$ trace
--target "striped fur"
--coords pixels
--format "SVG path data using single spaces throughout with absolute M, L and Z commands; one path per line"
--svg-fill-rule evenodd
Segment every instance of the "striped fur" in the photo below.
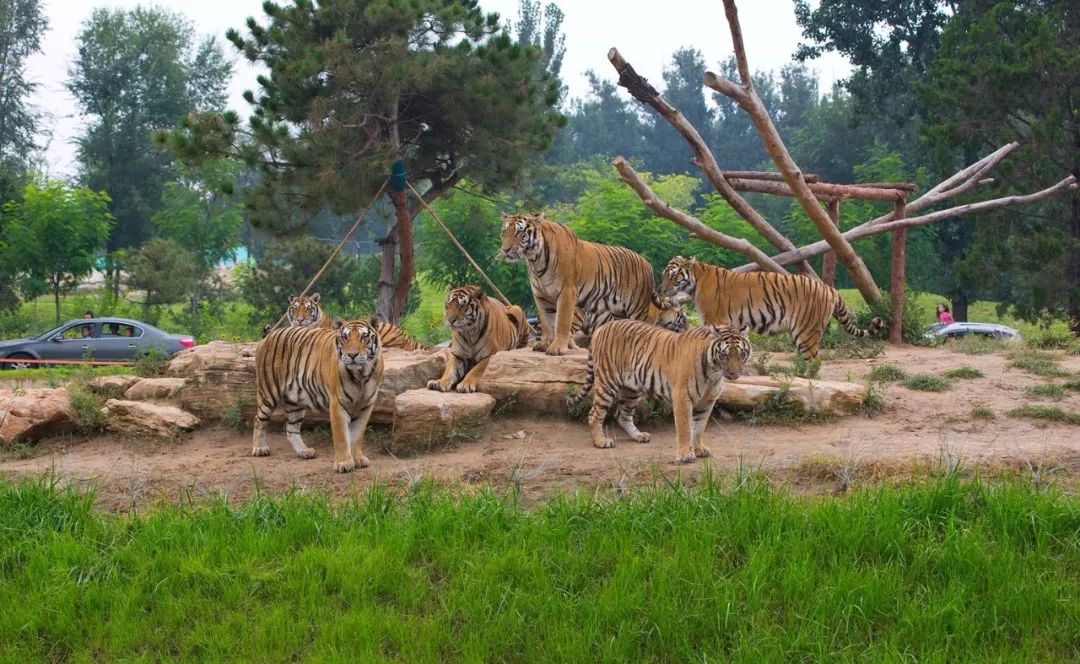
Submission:
M 371 317 L 370 322 L 376 329 L 380 337 L 383 348 L 397 348 L 409 351 L 423 350 L 424 351 L 432 351 L 433 349 L 429 346 L 421 344 L 412 338 L 403 330 L 399 327 L 388 322 L 376 315 Z
M 300 435 L 300 429 L 307 409 L 329 413 L 334 449 L 334 469 L 338 472 L 349 472 L 357 466 L 366 467 L 370 461 L 363 454 L 363 436 L 374 405 L 383 374 L 380 339 L 376 331 L 367 321 L 346 321 L 336 330 L 297 326 L 272 330 L 259 344 L 256 351 L 256 404 L 252 456 L 265 456 L 271 454 L 266 439 L 266 426 L 277 407 L 283 408 L 286 419 L 286 436 L 299 458 L 315 457 L 315 451 L 305 445 Z
M 860 337 L 876 334 L 886 327 L 881 318 L 874 318 L 866 331 L 855 326 L 853 317 L 836 290 L 819 281 L 805 276 L 764 272 L 738 273 L 679 256 L 669 262 L 662 274 L 658 295 L 684 301 L 692 298 L 706 325 L 727 325 L 760 333 L 776 334 L 786 332 L 790 334 L 798 350 L 809 363 L 817 364 L 821 340 L 830 319 L 835 317 L 849 335 Z
M 522 347 L 528 342 L 529 330 L 524 313 L 519 306 L 506 306 L 488 297 L 482 288 L 470 285 L 449 290 L 445 305 L 445 317 L 452 333 L 449 358 L 441 379 L 429 381 L 427 388 L 440 391 L 474 392 L 493 355 L 498 352 Z
M 647 314 L 643 321 L 674 332 L 681 332 L 689 329 L 689 321 L 680 304 L 676 303 L 669 298 L 659 299 L 653 298 L 649 305 Z M 597 327 L 592 320 L 586 320 L 583 310 L 576 308 L 571 332 L 591 335 Z
M 500 255 L 507 260 L 525 260 L 541 326 L 541 340 L 532 348 L 557 356 L 576 346 L 570 336 L 576 308 L 582 310 L 582 321 L 597 329 L 609 320 L 624 318 L 643 320 L 648 316 L 653 280 L 652 268 L 644 258 L 631 250 L 579 240 L 567 226 L 545 220 L 542 214 L 504 216 L 501 234 L 502 243 Z
M 638 442 L 648 442 L 650 435 L 638 430 L 633 420 L 636 408 L 647 395 L 671 402 L 673 408 L 677 443 L 676 460 L 686 463 L 711 454 L 702 441 L 706 424 L 721 390 L 724 379 L 736 379 L 751 355 L 750 344 L 745 334 L 727 326 L 703 326 L 681 333 L 676 333 L 639 321 L 620 320 L 611 322 L 600 328 L 593 337 L 590 347 L 586 383 L 578 394 L 567 401 L 570 407 L 584 399 L 589 390 L 593 390 L 593 402 L 588 419 L 593 444 L 600 448 L 614 447 L 614 440 L 604 435 L 603 424 L 612 406 L 619 401 L 616 420 L 631 438 Z
M 286 310 L 286 315 L 289 326 L 310 327 L 325 329 L 333 329 L 333 320 L 325 314 L 320 304 L 321 297 L 319 293 L 313 293 L 306 296 L 290 296 L 288 306 Z

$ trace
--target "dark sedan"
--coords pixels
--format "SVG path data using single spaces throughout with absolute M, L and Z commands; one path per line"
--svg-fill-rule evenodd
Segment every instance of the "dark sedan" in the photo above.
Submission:
M 5 368 L 30 368 L 36 366 L 36 360 L 57 360 L 80 361 L 88 358 L 97 361 L 131 361 L 155 348 L 169 357 L 184 349 L 195 346 L 194 338 L 187 335 L 170 334 L 148 324 L 124 318 L 94 318 L 71 320 L 35 338 L 0 342 L 0 358 L 18 361 L 2 363 Z

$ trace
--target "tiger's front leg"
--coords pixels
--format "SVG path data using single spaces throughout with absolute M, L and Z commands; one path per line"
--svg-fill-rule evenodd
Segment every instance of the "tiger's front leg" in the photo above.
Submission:
M 358 467 L 363 468 L 368 467 L 370 463 L 368 458 L 363 454 L 363 444 L 367 426 L 374 408 L 375 403 L 375 399 L 373 398 L 370 405 L 360 411 L 356 416 L 351 418 L 347 430 L 348 434 L 350 451 Z
M 692 426 L 691 441 L 694 453 L 697 458 L 705 458 L 711 456 L 711 450 L 703 444 L 703 436 L 713 409 L 716 400 L 710 400 L 705 403 L 701 403 L 695 404 L 692 413 Z
M 571 347 L 571 329 L 577 301 L 577 288 L 565 287 L 560 293 L 556 305 L 554 338 L 550 346 L 545 350 L 548 355 L 558 356 L 566 353 Z
M 685 388 L 673 391 L 672 402 L 676 432 L 676 440 L 677 446 L 676 461 L 680 463 L 689 463 L 694 461 L 696 457 L 691 445 L 693 433 L 693 405 L 687 392 Z
M 455 390 L 460 393 L 471 393 L 477 391 L 478 382 L 482 377 L 490 361 L 491 357 L 490 355 L 481 360 L 472 367 L 460 382 L 456 385 Z
M 551 344 L 553 339 L 556 320 L 556 311 L 555 304 L 534 294 L 537 310 L 537 315 L 541 328 L 541 337 L 539 341 L 531 347 L 533 350 L 539 352 L 545 352 Z
M 467 367 L 464 360 L 452 354 L 448 358 L 442 377 L 437 380 L 432 380 L 427 383 L 428 389 L 443 392 L 448 392 L 459 382 L 466 373 Z
M 336 395 L 331 395 L 330 414 L 330 420 L 334 451 L 334 471 L 340 473 L 352 472 L 356 467 L 356 462 L 352 453 L 350 437 L 350 424 L 352 419 L 349 414 L 340 404 Z

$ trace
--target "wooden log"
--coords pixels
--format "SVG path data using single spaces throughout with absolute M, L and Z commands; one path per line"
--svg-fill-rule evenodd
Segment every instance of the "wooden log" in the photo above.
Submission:
M 786 398 L 807 410 L 839 413 L 848 412 L 858 409 L 865 397 L 866 388 L 863 384 L 833 381 L 811 380 L 799 378 L 785 378 L 781 380 L 768 376 L 743 376 L 733 381 L 726 381 L 717 403 L 722 407 L 733 410 L 750 410 L 763 404 L 779 391 L 784 390 Z
M 826 213 L 819 204 L 782 140 L 760 98 L 754 90 L 742 44 L 742 35 L 734 0 L 724 0 L 724 6 L 736 51 L 736 57 L 742 85 L 737 85 L 710 72 L 705 73 L 704 81 L 707 86 L 734 100 L 740 107 L 747 112 L 761 137 L 765 148 L 815 226 L 837 255 L 838 260 L 843 264 L 865 300 L 871 304 L 881 301 L 881 294 L 866 266 L 837 228 L 833 226 Z
M 903 343 L 902 332 L 906 262 L 906 229 L 900 228 L 893 231 L 892 243 L 891 284 L 890 290 L 891 300 L 891 323 L 889 331 L 889 339 L 890 343 L 899 345 Z M 896 201 L 894 218 L 899 221 L 905 217 L 905 207 L 903 201 Z
M 892 212 L 885 216 L 844 232 L 843 235 L 849 242 L 880 233 L 894 230 L 932 224 L 946 219 L 964 216 L 1015 205 L 1024 205 L 1077 188 L 1075 176 L 1070 176 L 1048 188 L 1031 194 L 1010 196 L 969 204 L 961 205 L 920 216 L 894 221 Z M 788 265 L 798 260 L 805 260 L 822 254 L 830 250 L 830 245 L 824 241 L 819 241 L 803 247 L 793 252 L 785 252 L 772 257 L 779 265 Z M 754 271 L 757 264 L 738 266 L 732 271 L 739 272 Z M 912 203 L 906 207 L 911 210 Z
M 835 253 L 830 250 L 826 252 L 823 259 L 822 274 L 822 280 L 831 287 L 835 287 L 836 267 L 836 258 Z M 828 203 L 828 212 L 830 219 L 835 226 L 839 229 L 840 206 L 841 204 L 839 199 L 834 199 Z
M 848 198 L 862 200 L 894 201 L 906 197 L 906 192 L 898 189 L 875 188 L 858 185 L 845 185 L 821 183 L 807 183 L 808 188 L 819 201 L 826 201 L 838 198 Z M 794 197 L 794 191 L 785 183 L 762 180 L 742 179 L 729 179 L 731 186 L 739 191 L 745 192 L 764 193 L 783 196 Z
M 783 176 L 781 173 L 769 171 L 736 171 L 726 170 L 721 172 L 726 179 L 748 179 L 772 181 L 783 182 Z M 803 174 L 808 182 L 815 183 L 819 181 L 819 176 L 815 174 Z
M 796 250 L 794 244 L 777 230 L 741 196 L 728 183 L 713 155 L 699 133 L 680 111 L 664 99 L 656 89 L 637 73 L 614 47 L 608 51 L 608 58 L 619 76 L 619 85 L 627 89 L 634 98 L 653 109 L 683 136 L 693 152 L 692 163 L 699 167 L 728 204 L 754 228 L 759 234 L 776 247 L 785 251 Z M 804 274 L 817 278 L 816 273 L 807 261 L 798 262 L 798 269 Z

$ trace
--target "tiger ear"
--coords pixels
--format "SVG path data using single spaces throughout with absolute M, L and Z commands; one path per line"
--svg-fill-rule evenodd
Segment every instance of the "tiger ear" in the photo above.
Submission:
M 485 290 L 480 286 L 470 286 L 468 291 L 470 295 L 474 298 L 479 301 L 485 300 L 487 296 Z
M 378 313 L 375 313 L 370 316 L 369 321 L 372 326 L 376 326 L 381 323 L 386 323 L 385 319 Z
M 311 294 L 310 297 L 313 302 L 317 304 L 319 303 L 321 298 L 320 294 L 317 292 Z
M 343 319 L 334 317 L 332 324 L 334 330 L 340 330 L 344 326 L 345 322 Z
M 294 303 L 298 296 L 290 295 L 288 299 L 290 304 Z

